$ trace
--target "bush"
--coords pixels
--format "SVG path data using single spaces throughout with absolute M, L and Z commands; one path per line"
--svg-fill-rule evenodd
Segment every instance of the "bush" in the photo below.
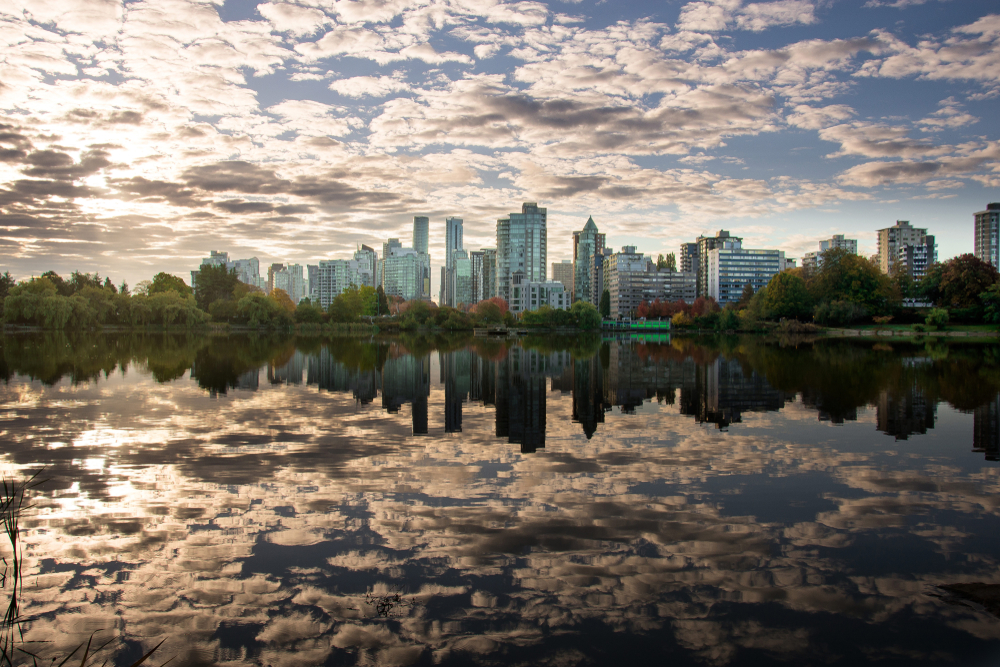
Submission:
M 693 323 L 693 319 L 685 313 L 680 312 L 671 317 L 671 326 L 677 328 L 685 328 L 690 327 Z
M 934 308 L 929 313 L 925 321 L 926 325 L 937 330 L 943 329 L 949 323 L 949 314 L 947 310 L 943 308 Z
M 839 301 L 825 302 L 816 307 L 814 314 L 814 322 L 824 326 L 845 326 L 863 319 L 869 315 L 863 305 L 854 302 L 841 300 Z

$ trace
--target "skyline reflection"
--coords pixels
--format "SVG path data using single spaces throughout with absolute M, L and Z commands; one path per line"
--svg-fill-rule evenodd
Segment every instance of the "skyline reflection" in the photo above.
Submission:
M 786 347 L 757 338 L 676 339 L 667 344 L 593 339 L 500 341 L 415 337 L 368 341 L 106 336 L 83 341 L 39 336 L 4 338 L 0 420 L 6 473 L 46 466 L 49 479 L 24 527 L 26 636 L 53 640 L 51 652 L 75 646 L 96 630 L 112 634 L 123 666 L 163 639 L 162 655 L 182 663 L 235 665 L 581 663 L 657 658 L 690 665 L 823 664 L 968 664 L 1000 654 L 1000 623 L 986 611 L 951 600 L 940 586 L 960 582 L 1000 583 L 1000 469 L 996 465 L 1000 426 L 997 345 L 983 344 L 874 346 L 825 340 Z M 397 590 L 414 604 L 382 619 L 365 602 L 365 592 Z

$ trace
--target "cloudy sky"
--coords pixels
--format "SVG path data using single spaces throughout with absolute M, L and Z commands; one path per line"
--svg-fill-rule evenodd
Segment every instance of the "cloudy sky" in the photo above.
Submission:
M 972 250 L 972 214 L 1000 197 L 1000 12 L 992 0 L 685 0 L 633 1 L 368 0 L 228 1 L 0 0 L 0 267 L 20 277 L 43 272 L 97 271 L 133 283 L 162 270 L 186 276 L 212 248 L 235 256 L 302 263 L 348 256 L 359 242 L 379 247 L 389 235 L 410 239 L 413 215 L 430 215 L 433 264 L 443 262 L 444 217 L 462 216 L 467 248 L 495 245 L 495 220 L 530 200 L 549 208 L 549 262 L 570 258 L 571 235 L 591 214 L 613 247 L 631 243 L 648 253 L 676 251 L 678 244 L 724 227 L 756 247 L 780 247 L 797 258 L 834 232 L 858 238 L 863 252 L 875 252 L 874 230 L 904 218 L 937 234 L 941 259 Z

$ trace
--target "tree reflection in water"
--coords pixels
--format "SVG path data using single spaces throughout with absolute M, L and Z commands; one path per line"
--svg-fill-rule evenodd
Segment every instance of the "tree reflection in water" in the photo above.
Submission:
M 990 343 L 872 343 L 824 340 L 782 346 L 759 338 L 676 339 L 670 343 L 542 338 L 517 341 L 419 336 L 369 340 L 124 335 L 3 337 L 1 420 L 6 471 L 46 465 L 49 479 L 36 516 L 24 524 L 25 632 L 65 652 L 97 629 L 117 633 L 116 654 L 133 661 L 157 643 L 181 664 L 270 665 L 468 663 L 604 663 L 651 658 L 685 664 L 967 664 L 1000 651 L 1000 624 L 981 607 L 951 604 L 940 593 L 971 582 L 996 587 L 1000 474 L 995 466 L 1000 438 L 1000 348 Z

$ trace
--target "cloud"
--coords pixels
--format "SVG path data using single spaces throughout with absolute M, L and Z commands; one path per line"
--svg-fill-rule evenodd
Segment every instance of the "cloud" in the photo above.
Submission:
M 312 34 L 322 26 L 330 22 L 327 16 L 321 10 L 285 3 L 277 3 L 270 2 L 257 5 L 257 10 L 264 18 L 268 19 L 278 32 L 288 32 L 297 37 Z
M 823 107 L 811 107 L 807 105 L 799 105 L 794 108 L 794 112 L 786 118 L 790 125 L 804 129 L 818 130 L 827 128 L 838 124 L 853 117 L 856 112 L 848 105 L 830 105 Z
M 800 24 L 808 25 L 816 21 L 814 4 L 806 0 L 778 0 L 774 2 L 742 4 L 742 0 L 700 0 L 687 3 L 682 9 L 676 26 L 678 30 L 696 32 L 717 32 L 734 29 L 740 30 L 761 31 L 773 27 Z
M 348 97 L 357 98 L 365 96 L 378 97 L 384 97 L 392 93 L 409 91 L 411 87 L 398 76 L 357 76 L 333 81 L 328 88 Z

